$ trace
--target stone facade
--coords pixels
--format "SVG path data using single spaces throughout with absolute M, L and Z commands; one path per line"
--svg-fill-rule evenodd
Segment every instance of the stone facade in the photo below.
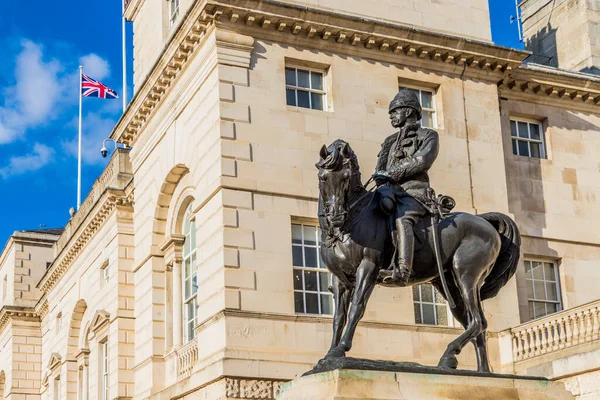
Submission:
M 533 52 L 529 62 L 552 66 L 564 69 L 585 72 L 600 75 L 600 6 L 596 0 L 558 0 L 554 1 L 538 0 L 522 0 L 519 4 L 522 13 L 524 40 L 527 49 Z
M 487 2 L 420 2 L 422 10 L 411 2 L 377 2 L 381 7 L 367 7 L 364 2 L 298 2 L 208 0 L 179 2 L 178 14 L 172 14 L 169 2 L 131 1 L 125 15 L 134 22 L 136 96 L 111 136 L 132 149 L 119 149 L 61 235 L 40 247 L 42 263 L 25 263 L 15 235 L 0 257 L 0 276 L 17 276 L 16 267 L 29 269 L 25 276 L 14 280 L 15 304 L 4 303 L 0 317 L 4 395 L 48 400 L 69 399 L 274 398 L 280 385 L 309 369 L 327 351 L 331 335 L 331 316 L 296 313 L 291 224 L 316 224 L 318 190 L 314 165 L 321 146 L 341 137 L 350 142 L 358 155 L 364 180 L 372 173 L 382 140 L 392 132 L 387 115 L 388 103 L 402 85 L 432 93 L 431 111 L 442 149 L 430 176 L 436 191 L 453 195 L 459 210 L 474 213 L 498 211 L 513 215 L 523 234 L 523 259 L 545 260 L 556 267 L 563 311 L 531 322 L 524 264 L 497 298 L 483 304 L 489 320 L 490 356 L 494 371 L 544 375 L 567 382 L 582 399 L 590 392 L 591 361 L 568 370 L 549 371 L 542 366 L 598 350 L 598 310 L 593 289 L 600 280 L 593 265 L 599 258 L 597 195 L 600 83 L 590 76 L 521 64 L 528 54 L 490 44 Z M 416 325 L 412 290 L 377 288 L 355 337 L 352 356 L 436 363 L 448 343 L 462 331 L 451 319 L 448 326 Z M 286 67 L 323 73 L 324 111 L 286 105 Z M 543 127 L 545 159 L 513 155 L 511 132 L 512 120 L 536 121 Z M 397 7 L 448 15 L 444 23 L 400 12 Z M 451 21 L 464 10 L 475 20 L 483 19 L 484 29 Z M 460 357 L 462 367 L 476 368 L 474 352 L 469 346 Z M 563 322 L 571 334 L 562 341 L 547 334 Z M 33 386 L 22 391 L 15 372 Z

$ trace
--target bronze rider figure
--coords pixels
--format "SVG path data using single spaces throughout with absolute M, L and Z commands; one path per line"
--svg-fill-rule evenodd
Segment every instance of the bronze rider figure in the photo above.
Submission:
M 413 269 L 414 247 L 414 225 L 429 212 L 424 205 L 428 202 L 428 190 L 430 186 L 428 171 L 432 166 L 439 152 L 439 140 L 438 133 L 431 129 L 421 127 L 420 123 L 422 110 L 417 93 L 408 89 L 402 89 L 390 103 L 389 112 L 392 126 L 399 130 L 385 139 L 379 154 L 375 173 L 373 177 L 377 184 L 381 200 L 381 208 L 394 217 L 396 231 L 392 234 L 397 256 L 388 270 L 381 270 L 379 276 L 383 283 L 408 282 Z

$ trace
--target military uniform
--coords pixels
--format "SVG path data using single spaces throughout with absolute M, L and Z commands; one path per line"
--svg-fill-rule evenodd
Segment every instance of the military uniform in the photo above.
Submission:
M 423 217 L 427 215 L 428 211 L 422 204 L 427 202 L 427 192 L 430 187 L 428 172 L 437 157 L 439 150 L 439 140 L 438 133 L 432 129 L 422 128 L 419 123 L 403 125 L 398 132 L 386 138 L 379 153 L 376 171 L 385 171 L 388 176 L 388 182 L 377 189 L 381 197 L 393 199 L 396 205 L 395 210 L 389 210 L 394 216 L 396 228 L 394 240 L 397 250 L 397 265 L 404 273 L 409 275 L 412 270 L 414 247 L 414 225 Z M 415 94 L 403 89 L 390 104 L 390 113 L 400 107 L 408 107 L 417 110 L 420 119 L 421 114 L 421 107 Z M 404 281 L 409 278 L 404 276 Z

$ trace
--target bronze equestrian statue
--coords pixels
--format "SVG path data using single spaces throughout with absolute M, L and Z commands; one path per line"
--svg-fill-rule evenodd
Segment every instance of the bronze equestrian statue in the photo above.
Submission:
M 357 157 L 347 142 L 338 139 L 328 147 L 323 146 L 317 166 L 320 192 L 319 203 L 319 221 L 322 233 L 321 258 L 333 276 L 332 292 L 334 296 L 335 308 L 332 343 L 325 359 L 343 357 L 350 350 L 357 325 L 364 314 L 367 303 L 376 284 L 399 287 L 431 282 L 449 302 L 454 316 L 465 328 L 465 332 L 449 344 L 437 366 L 456 369 L 458 365 L 457 356 L 468 342 L 474 343 L 479 371 L 490 372 L 485 335 L 487 324 L 482 308 L 481 301 L 494 297 L 515 273 L 519 261 L 520 235 L 514 220 L 500 213 L 472 214 L 445 212 L 442 219 L 422 218 L 431 212 L 438 213 L 445 207 L 431 195 L 427 173 L 439 151 L 437 132 L 419 127 L 420 109 L 417 99 L 402 91 L 389 106 L 392 125 L 400 130 L 384 142 L 374 178 L 378 185 L 378 191 L 369 192 L 362 183 Z

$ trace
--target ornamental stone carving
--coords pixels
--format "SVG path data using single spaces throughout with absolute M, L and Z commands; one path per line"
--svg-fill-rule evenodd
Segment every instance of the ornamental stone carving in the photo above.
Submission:
M 281 381 L 263 380 L 251 380 L 230 378 L 226 378 L 226 395 L 228 398 L 243 399 L 269 399 L 267 400 L 275 399 L 276 394 L 285 382 Z

